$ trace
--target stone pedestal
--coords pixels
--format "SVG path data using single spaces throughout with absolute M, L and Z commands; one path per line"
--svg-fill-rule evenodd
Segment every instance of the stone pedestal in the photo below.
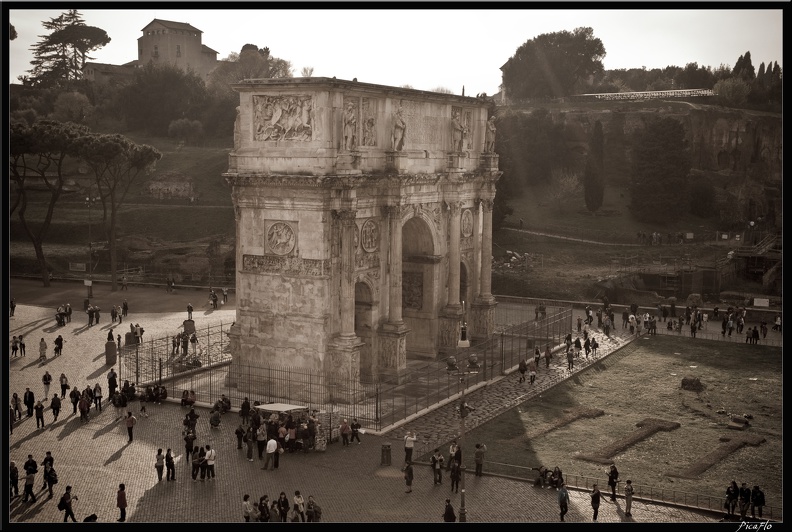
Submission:
M 230 352 L 233 354 L 231 367 L 228 373 L 228 384 L 232 387 L 239 387 L 238 377 L 239 373 L 237 370 L 239 362 L 239 355 L 241 351 L 241 328 L 238 323 L 234 323 L 230 328 L 228 333 L 230 344 Z
M 387 323 L 383 325 L 380 334 L 381 358 L 380 356 L 378 371 L 381 379 L 399 383 L 403 383 L 407 367 L 406 347 L 407 343 L 407 336 L 410 331 L 403 322 L 398 324 L 393 324 Z
M 488 171 L 498 171 L 498 167 L 499 159 L 498 155 L 494 153 L 482 153 L 480 157 L 480 166 L 481 170 Z
M 474 344 L 487 339 L 491 337 L 494 333 L 495 326 L 494 321 L 495 309 L 497 302 L 494 297 L 490 296 L 487 298 L 482 297 L 476 300 L 472 305 L 472 324 L 469 324 L 468 332 Z
M 400 151 L 385 151 L 386 161 L 386 171 L 394 171 L 399 174 L 407 173 L 408 169 L 408 157 L 407 153 Z
M 343 152 L 337 155 L 336 162 L 336 172 L 340 175 L 348 175 L 361 174 L 360 165 L 362 154 L 360 151 L 349 151 L 347 152 Z
M 454 355 L 461 337 L 461 328 L 463 320 L 463 313 L 461 305 L 449 305 L 444 310 L 440 317 L 440 339 L 438 347 L 439 354 L 444 358 L 451 355 Z
M 106 365 L 111 366 L 115 365 L 117 360 L 117 344 L 112 341 L 107 341 L 105 345 L 105 361 Z
M 447 153 L 447 166 L 449 170 L 459 169 L 463 169 L 465 166 L 465 162 L 467 158 L 467 154 L 464 152 L 458 152 L 452 151 Z
M 340 403 L 353 404 L 363 399 L 364 395 L 360 382 L 360 350 L 364 343 L 355 334 L 347 336 L 339 336 L 332 339 L 327 348 L 327 360 L 325 366 L 328 380 L 327 385 L 329 395 L 328 402 L 336 404 Z

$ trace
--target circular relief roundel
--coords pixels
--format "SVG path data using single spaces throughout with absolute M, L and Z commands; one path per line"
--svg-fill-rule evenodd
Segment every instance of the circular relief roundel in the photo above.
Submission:
M 368 252 L 377 251 L 379 240 L 379 230 L 378 225 L 374 220 L 368 219 L 363 225 L 361 231 L 361 237 L 363 249 Z
M 470 210 L 466 209 L 462 214 L 461 228 L 463 236 L 468 237 L 473 233 L 473 216 Z
M 289 253 L 295 248 L 295 235 L 293 229 L 287 223 L 281 222 L 276 222 L 270 226 L 267 235 L 267 241 L 269 250 L 274 253 L 280 255 L 284 255 Z

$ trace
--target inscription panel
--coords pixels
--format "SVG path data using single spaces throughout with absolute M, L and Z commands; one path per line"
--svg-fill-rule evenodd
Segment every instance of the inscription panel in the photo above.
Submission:
M 439 145 L 441 140 L 441 121 L 439 117 L 423 116 L 423 107 L 416 102 L 402 99 L 401 103 L 409 137 L 410 145 L 421 144 Z

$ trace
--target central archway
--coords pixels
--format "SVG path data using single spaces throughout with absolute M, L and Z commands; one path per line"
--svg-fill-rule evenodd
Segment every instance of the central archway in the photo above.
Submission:
M 437 292 L 439 281 L 441 256 L 436 253 L 432 229 L 426 221 L 419 216 L 411 217 L 403 226 L 402 254 L 402 311 L 405 324 L 411 331 L 407 339 L 406 349 L 409 356 L 436 358 L 437 350 L 437 342 L 439 322 L 438 316 L 442 301 Z

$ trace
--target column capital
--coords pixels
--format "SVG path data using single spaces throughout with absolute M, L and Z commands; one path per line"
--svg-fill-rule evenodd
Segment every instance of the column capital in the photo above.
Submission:
M 493 209 L 494 203 L 494 199 L 486 199 L 482 198 L 478 200 L 483 207 L 484 212 L 491 212 Z
M 383 207 L 384 213 L 388 216 L 400 216 L 402 212 L 402 205 L 387 205 Z
M 334 219 L 339 219 L 343 221 L 354 221 L 356 218 L 357 211 L 350 209 L 332 209 L 332 215 Z
M 460 212 L 464 203 L 465 202 L 459 201 L 446 201 L 445 203 L 447 207 L 453 215 L 458 215 Z

